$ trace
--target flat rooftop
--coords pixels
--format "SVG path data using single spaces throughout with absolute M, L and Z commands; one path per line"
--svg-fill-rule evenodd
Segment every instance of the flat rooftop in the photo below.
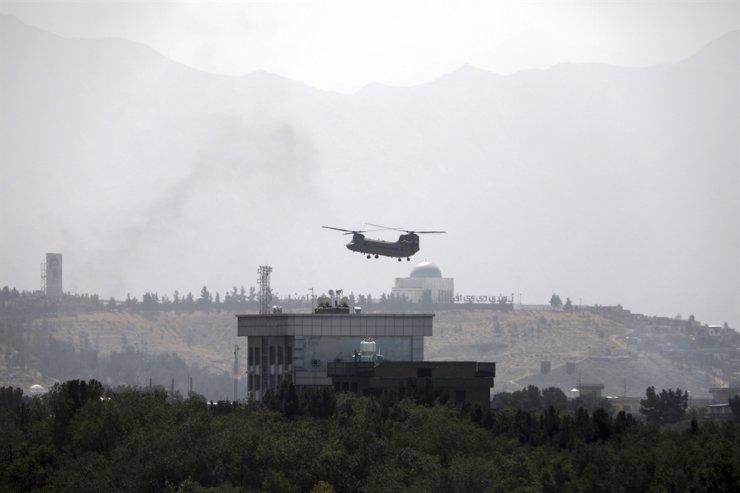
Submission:
M 341 313 L 284 313 L 263 315 L 253 314 L 237 315 L 238 336 L 369 336 L 377 337 L 432 336 L 433 314 L 409 314 L 375 313 L 371 314 Z

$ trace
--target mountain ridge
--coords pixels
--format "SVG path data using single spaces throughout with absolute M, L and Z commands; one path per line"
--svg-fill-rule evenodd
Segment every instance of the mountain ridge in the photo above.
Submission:
M 2 203 L 0 276 L 21 287 L 38 285 L 34 266 L 45 251 L 65 252 L 65 281 L 71 289 L 124 296 L 126 292 L 146 289 L 167 290 L 197 280 L 223 289 L 267 260 L 277 266 L 275 282 L 294 292 L 306 286 L 340 285 L 358 292 L 385 292 L 392 279 L 406 273 L 395 263 L 362 263 L 316 225 L 357 222 L 398 223 L 454 231 L 454 237 L 425 238 L 422 253 L 446 268 L 463 292 L 507 292 L 521 280 L 530 301 L 547 300 L 553 291 L 581 295 L 597 304 L 625 304 L 647 313 L 669 313 L 689 309 L 705 320 L 740 321 L 733 294 L 740 271 L 731 267 L 740 244 L 731 211 L 738 210 L 738 84 L 736 71 L 686 70 L 679 64 L 630 69 L 578 64 L 499 77 L 470 67 L 444 80 L 407 88 L 363 91 L 354 95 L 331 93 L 264 73 L 238 78 L 188 70 L 156 53 L 116 57 L 120 44 L 84 42 L 96 46 L 93 56 L 76 41 L 49 37 L 37 44 L 35 35 L 13 37 L 2 29 L 0 147 L 3 157 Z
M 554 69 L 572 66 L 596 66 L 638 70 L 653 67 L 689 63 L 696 65 L 697 63 L 716 67 L 716 61 L 708 62 L 703 55 L 710 51 L 720 51 L 725 57 L 725 62 L 734 62 L 734 66 L 730 63 L 730 70 L 740 70 L 740 30 L 730 31 L 719 36 L 694 52 L 676 61 L 637 67 L 595 62 L 559 62 L 544 68 L 530 68 L 518 70 L 507 74 L 502 74 L 479 67 L 467 62 L 452 71 L 440 74 L 427 81 L 401 86 L 387 84 L 376 81 L 370 81 L 354 92 L 348 93 L 323 89 L 293 78 L 273 73 L 260 68 L 240 75 L 221 74 L 200 69 L 172 59 L 147 44 L 120 37 L 87 38 L 83 37 L 66 37 L 25 23 L 13 15 L 0 13 L 0 22 L 17 27 L 19 26 L 60 40 L 79 41 L 105 41 L 129 43 L 141 47 L 163 59 L 193 71 L 211 76 L 232 79 L 248 79 L 268 76 L 272 83 L 276 80 L 287 81 L 305 86 L 316 91 L 334 94 L 353 95 L 363 92 L 367 87 L 379 87 L 393 89 L 404 89 L 433 84 L 441 80 L 461 75 L 469 76 L 510 77 L 525 73 L 545 72 Z

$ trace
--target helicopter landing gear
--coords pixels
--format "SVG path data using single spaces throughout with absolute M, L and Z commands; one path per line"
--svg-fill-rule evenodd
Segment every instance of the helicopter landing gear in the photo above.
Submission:
M 368 254 L 366 257 L 368 259 L 372 258 L 370 257 L 372 256 Z
M 398 258 L 398 262 L 401 262 L 402 259 L 400 258 Z
M 407 257 L 406 260 L 409 261 L 410 261 L 410 257 Z
M 376 259 L 380 257 L 378 256 L 380 255 L 376 254 L 374 256 Z

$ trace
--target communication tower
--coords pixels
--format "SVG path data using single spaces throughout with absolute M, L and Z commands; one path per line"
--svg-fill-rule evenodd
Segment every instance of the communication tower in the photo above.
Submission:
M 270 314 L 270 306 L 272 295 L 270 284 L 270 274 L 272 271 L 272 266 L 263 265 L 258 267 L 258 281 L 259 291 L 260 315 Z

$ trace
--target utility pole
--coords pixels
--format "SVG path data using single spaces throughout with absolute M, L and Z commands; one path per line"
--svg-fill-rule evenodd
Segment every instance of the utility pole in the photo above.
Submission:
M 239 346 L 235 344 L 234 347 L 234 352 L 233 375 L 233 400 L 235 403 L 238 399 L 238 387 L 239 367 L 238 356 L 239 350 Z

